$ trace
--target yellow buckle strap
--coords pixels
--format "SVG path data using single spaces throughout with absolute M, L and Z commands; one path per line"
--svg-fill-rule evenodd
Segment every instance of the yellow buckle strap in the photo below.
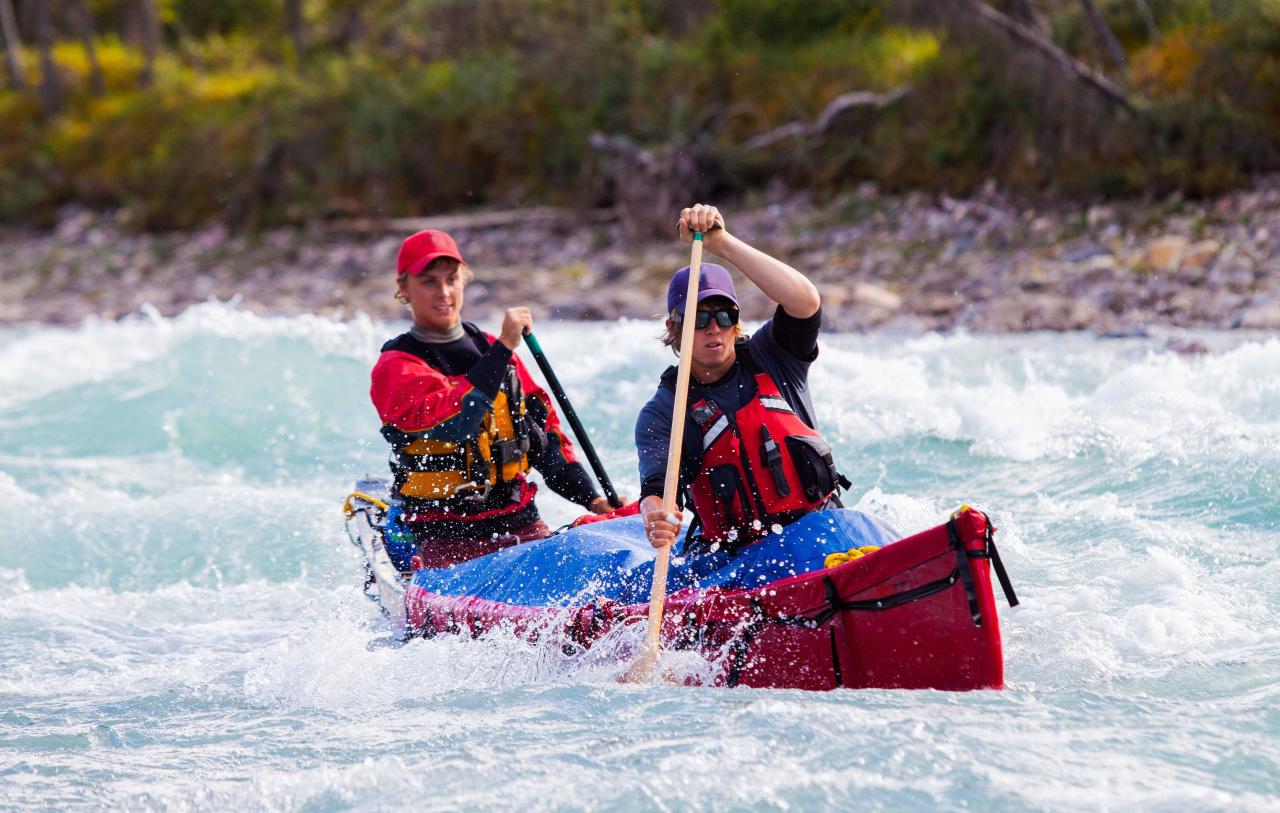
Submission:
M 346 497 L 343 506 L 344 517 L 349 520 L 353 518 L 355 514 L 355 509 L 352 503 L 353 499 L 360 499 L 373 504 L 385 510 L 389 509 L 389 505 L 384 501 L 362 492 L 353 492 Z

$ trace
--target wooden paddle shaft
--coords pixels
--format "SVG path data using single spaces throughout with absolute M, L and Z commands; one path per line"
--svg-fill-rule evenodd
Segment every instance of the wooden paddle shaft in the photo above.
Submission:
M 685 424 L 694 337 L 698 287 L 703 248 L 703 233 L 694 233 L 688 282 L 683 314 L 679 362 L 662 505 L 664 513 L 669 515 L 675 513 L 679 479 L 681 454 Z M 659 548 L 656 560 L 651 592 L 645 648 L 647 653 L 656 653 L 659 646 L 659 636 L 665 601 L 667 575 L 671 544 Z

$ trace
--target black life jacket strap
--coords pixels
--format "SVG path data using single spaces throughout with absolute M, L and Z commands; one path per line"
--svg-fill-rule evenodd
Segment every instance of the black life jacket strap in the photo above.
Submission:
M 787 480 L 786 474 L 783 469 L 781 452 L 778 444 L 769 433 L 767 426 L 761 426 L 761 458 L 771 473 L 777 492 L 784 498 L 790 495 L 790 485 Z
M 681 548 L 681 555 L 696 555 L 706 551 L 708 544 L 706 539 L 701 536 L 702 524 L 701 519 L 693 508 L 692 494 L 687 485 L 681 491 L 683 498 L 683 506 L 688 508 L 692 512 L 692 517 L 686 532 L 684 541 Z
M 407 472 L 426 472 L 467 471 L 468 456 L 463 452 L 435 455 L 412 455 L 397 449 L 392 452 L 395 465 Z

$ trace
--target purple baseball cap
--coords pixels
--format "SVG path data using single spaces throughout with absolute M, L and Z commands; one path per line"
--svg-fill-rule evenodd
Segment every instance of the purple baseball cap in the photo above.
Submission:
M 728 271 L 722 266 L 711 263 L 703 263 L 700 269 L 697 301 L 700 302 L 708 298 L 717 296 L 729 299 L 737 307 L 738 301 L 732 279 Z M 675 272 L 669 284 L 667 296 L 667 313 L 678 309 L 683 310 L 689 281 L 688 277 L 690 270 L 687 266 Z

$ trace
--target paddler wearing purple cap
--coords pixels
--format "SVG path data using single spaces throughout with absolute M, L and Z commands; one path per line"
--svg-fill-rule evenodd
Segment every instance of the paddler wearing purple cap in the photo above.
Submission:
M 694 232 L 703 232 L 706 251 L 731 263 L 777 306 L 772 317 L 748 338 L 740 326 L 738 298 L 730 272 L 720 265 L 703 262 L 698 284 L 687 423 L 682 444 L 680 470 L 680 503 L 695 515 L 684 551 L 735 550 L 810 512 L 837 504 L 835 491 L 850 484 L 835 469 L 830 448 L 817 431 L 808 385 L 808 369 L 817 356 L 822 304 L 816 287 L 799 271 L 730 234 L 717 207 L 701 203 L 681 210 L 677 226 L 681 240 L 692 242 Z M 673 410 L 677 367 L 665 370 L 657 390 L 638 416 L 635 433 L 641 483 L 641 508 L 649 541 L 657 548 L 673 542 L 685 518 L 683 510 L 669 516 L 662 509 L 662 494 Z M 689 267 L 675 271 L 667 291 L 664 343 L 679 355 Z

